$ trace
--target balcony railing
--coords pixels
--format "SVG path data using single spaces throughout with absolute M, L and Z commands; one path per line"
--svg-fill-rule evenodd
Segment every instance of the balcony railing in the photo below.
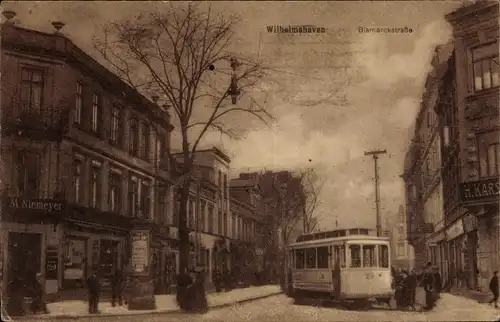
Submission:
M 43 105 L 38 107 L 27 103 L 14 103 L 2 107 L 2 134 L 5 136 L 19 136 L 30 137 L 34 139 L 47 140 L 56 140 L 60 139 L 68 129 L 69 117 L 69 108 Z

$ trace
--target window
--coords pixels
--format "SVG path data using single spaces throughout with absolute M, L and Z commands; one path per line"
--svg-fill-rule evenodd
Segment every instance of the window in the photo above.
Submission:
M 356 268 L 361 267 L 361 246 L 359 245 L 349 245 L 349 249 L 351 260 L 350 267 Z
M 334 251 L 335 261 L 336 263 L 340 263 L 340 267 L 345 269 L 346 265 L 345 248 L 342 244 L 342 246 L 334 246 Z
M 297 249 L 299 250 L 295 250 L 295 268 L 298 269 L 304 269 L 305 261 L 305 250 L 303 249 Z
M 398 227 L 398 234 L 399 236 L 403 236 L 404 234 L 404 228 L 402 227 Z
M 324 246 L 326 247 L 318 247 L 317 250 L 317 268 L 325 269 L 329 268 L 329 251 L 328 247 Z
M 141 218 L 149 219 L 150 217 L 151 201 L 151 190 L 149 182 L 145 180 L 141 180 L 140 201 L 140 214 Z
M 75 108 L 74 123 L 79 124 L 81 124 L 82 115 L 83 101 L 83 85 L 79 82 L 77 82 L 76 87 L 76 91 Z
M 129 152 L 134 156 L 138 156 L 138 151 L 139 147 L 138 142 L 138 121 L 136 117 L 132 116 L 129 121 Z
M 363 267 L 374 267 L 377 265 L 376 260 L 375 249 L 375 245 L 363 245 Z
M 191 229 L 195 229 L 195 201 L 191 198 L 189 198 L 188 201 L 188 227 Z
M 132 175 L 129 179 L 129 188 L 128 197 L 129 195 L 128 202 L 129 200 L 128 209 L 131 217 L 135 217 L 137 216 L 138 206 L 138 181 L 137 177 L 133 176 Z
M 167 189 L 164 182 L 160 182 L 158 183 L 157 194 L 157 202 L 158 206 L 157 213 L 157 222 L 162 223 L 167 223 L 166 217 L 167 215 Z
M 148 160 L 149 158 L 150 138 L 150 133 L 149 126 L 143 122 L 141 130 L 141 137 L 140 141 L 141 147 L 141 158 Z
M 198 230 L 201 231 L 205 231 L 205 226 L 206 208 L 206 201 L 202 200 L 201 199 L 200 212 L 200 213 L 198 217 Z
M 96 133 L 98 133 L 99 128 L 100 124 L 100 115 L 101 111 L 100 106 L 101 102 L 100 96 L 94 92 L 92 100 L 92 107 L 91 126 L 91 130 Z
M 227 213 L 224 213 L 223 216 L 223 234 L 224 236 L 228 236 L 228 218 Z
M 173 223 L 174 227 L 178 227 L 179 221 L 179 217 L 178 215 L 180 211 L 180 201 L 178 198 L 175 202 L 175 207 L 172 216 L 172 225 Z
M 21 74 L 21 87 L 20 100 L 24 108 L 26 109 L 39 111 L 43 103 L 43 99 L 44 79 L 43 70 L 31 68 L 23 68 Z
M 75 204 L 81 204 L 83 200 L 83 161 L 80 159 L 75 159 L 73 163 L 73 178 L 74 200 Z
M 219 208 L 217 219 L 217 229 L 218 229 L 217 233 L 220 235 L 224 234 L 223 233 L 223 216 L 221 211 Z
M 29 151 L 19 151 L 18 155 L 17 166 L 17 183 L 19 194 L 24 197 L 37 198 L 39 194 L 40 166 L 40 156 L 38 153 Z
M 214 207 L 213 205 L 209 205 L 208 208 L 208 231 L 209 233 L 213 233 L 214 227 L 213 228 L 214 222 Z
M 397 256 L 400 257 L 404 257 L 405 255 L 405 244 L 403 243 L 398 243 L 397 246 Z
M 90 207 L 94 208 L 98 208 L 100 205 L 100 190 L 101 186 L 100 181 L 100 174 L 101 170 L 100 163 L 93 161 L 92 163 L 90 175 Z
M 221 170 L 219 170 L 218 173 L 218 185 L 219 189 L 223 189 L 222 188 L 223 175 Z
M 378 249 L 379 265 L 380 267 L 387 268 L 389 267 L 389 253 L 388 246 L 386 245 L 378 245 Z
M 488 150 L 487 158 L 488 170 L 488 176 L 497 176 L 500 172 L 500 164 L 499 160 L 500 154 L 500 143 L 497 143 L 489 145 Z
M 111 169 L 109 175 L 109 185 L 108 183 L 109 190 L 109 211 L 115 213 L 120 213 L 121 207 L 121 173 L 117 170 Z
M 237 238 L 236 221 L 236 217 L 233 213 L 231 217 L 232 221 L 232 236 L 233 238 Z
M 227 174 L 224 173 L 223 178 L 223 191 L 224 191 L 223 193 L 225 199 L 227 196 Z
M 307 248 L 306 251 L 306 268 L 316 268 L 316 248 Z
M 499 51 L 497 42 L 495 42 L 472 49 L 472 61 L 473 67 L 474 87 L 474 91 L 476 92 L 499 86 L 499 77 L 498 54 Z
M 120 141 L 122 137 L 121 132 L 121 126 L 120 122 L 121 116 L 121 108 L 117 106 L 113 106 L 111 112 L 110 136 L 110 140 L 113 144 L 117 145 L 121 143 L 121 141 Z

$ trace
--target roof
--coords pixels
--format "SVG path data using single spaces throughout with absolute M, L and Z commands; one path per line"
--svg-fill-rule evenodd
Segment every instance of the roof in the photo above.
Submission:
M 388 237 L 382 237 L 366 235 L 350 235 L 352 236 L 347 236 L 331 238 L 312 240 L 300 242 L 292 243 L 289 247 L 303 246 L 307 246 L 320 244 L 331 243 L 340 241 L 341 242 L 347 242 L 345 241 L 353 242 L 374 241 L 380 241 L 389 242 L 390 238 Z
M 144 107 L 146 114 L 164 127 L 169 131 L 173 130 L 173 126 L 170 121 L 170 114 L 154 103 L 101 64 L 77 46 L 67 37 L 59 33 L 53 34 L 25 28 L 8 23 L 1 24 L 1 46 L 10 50 L 18 52 L 26 52 L 32 55 L 38 55 L 59 58 L 71 64 L 88 73 L 110 92 L 121 98 L 126 102 L 130 102 L 136 109 Z
M 225 153 L 223 151 L 216 147 L 213 147 L 209 149 L 202 149 L 194 151 L 196 156 L 196 153 L 205 153 L 209 152 L 213 153 L 216 157 L 218 157 L 228 163 L 232 162 L 231 161 L 230 157 Z M 178 158 L 182 158 L 183 156 L 183 152 L 175 152 L 170 154 Z
M 229 185 L 230 188 L 248 187 L 252 187 L 256 185 L 256 183 L 254 180 L 248 179 L 231 179 Z
M 479 11 L 496 6 L 498 7 L 499 5 L 498 1 L 475 1 L 474 3 L 470 3 L 461 7 L 450 13 L 444 16 L 448 22 L 453 23 L 456 21 L 464 19 L 465 17 L 476 13 Z

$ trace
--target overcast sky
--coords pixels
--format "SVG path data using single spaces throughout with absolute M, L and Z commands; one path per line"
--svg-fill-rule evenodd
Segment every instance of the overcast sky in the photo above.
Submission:
M 340 227 L 351 226 L 375 227 L 373 174 L 373 160 L 362 155 L 368 149 L 388 149 L 388 154 L 380 158 L 381 196 L 383 213 L 396 213 L 399 205 L 404 203 L 404 192 L 401 177 L 404 154 L 419 102 L 434 46 L 450 40 L 451 28 L 442 17 L 460 5 L 459 1 L 322 2 L 215 2 L 211 4 L 214 10 L 238 13 L 243 20 L 236 30 L 234 47 L 246 54 L 257 55 L 276 71 L 270 75 L 268 102 L 277 118 L 276 126 L 271 130 L 258 123 L 235 117 L 232 121 L 247 132 L 244 139 L 237 141 L 221 140 L 219 135 L 209 135 L 204 144 L 216 144 L 224 148 L 232 158 L 234 172 L 252 170 L 291 169 L 312 166 L 325 178 L 320 215 L 321 228 L 331 228 L 337 219 Z M 49 22 L 56 20 L 63 21 L 67 24 L 62 31 L 78 45 L 91 53 L 91 36 L 99 36 L 105 22 L 132 17 L 142 10 L 146 12 L 154 6 L 161 8 L 166 3 L 132 2 L 5 2 L 2 6 L 18 12 L 17 23 L 26 27 L 44 31 L 54 31 Z M 325 35 L 280 35 L 267 32 L 266 26 L 308 24 L 326 28 Z M 358 26 L 411 28 L 414 33 L 400 34 L 364 34 L 358 32 Z

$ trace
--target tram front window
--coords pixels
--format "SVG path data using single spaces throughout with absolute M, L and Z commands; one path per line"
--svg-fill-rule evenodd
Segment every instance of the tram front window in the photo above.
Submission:
M 350 263 L 350 267 L 355 268 L 361 267 L 361 246 L 359 245 L 349 245 L 349 251 L 351 259 Z
M 389 250 L 387 245 L 378 245 L 379 267 L 388 268 L 389 266 Z
M 363 245 L 363 267 L 374 267 L 377 265 L 376 260 L 375 249 L 375 245 Z

